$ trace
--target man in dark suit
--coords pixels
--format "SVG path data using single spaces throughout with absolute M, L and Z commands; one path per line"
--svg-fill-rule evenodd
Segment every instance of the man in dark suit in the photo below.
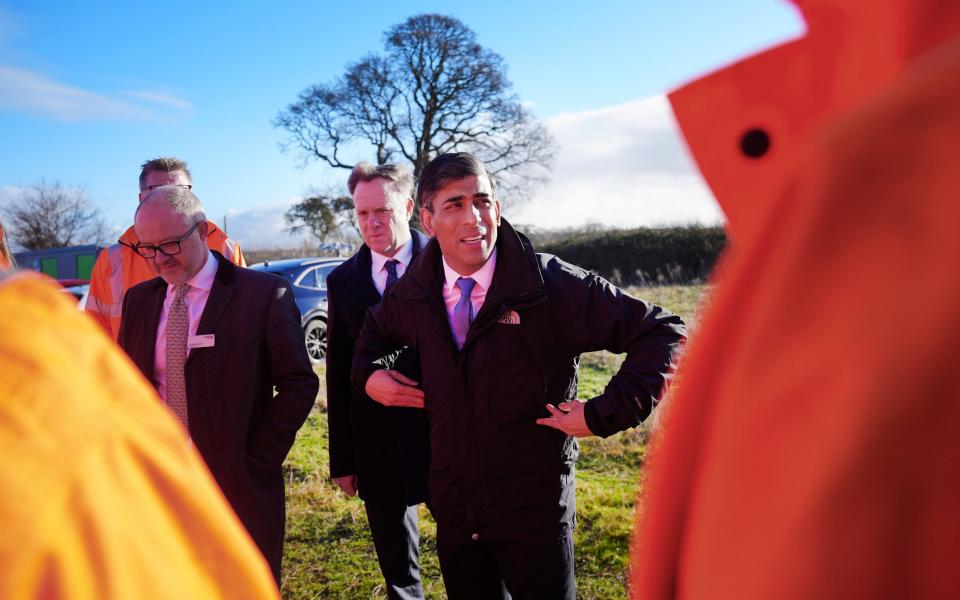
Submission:
M 289 284 L 275 275 L 239 268 L 206 246 L 207 222 L 198 198 L 188 189 L 166 185 L 150 193 L 136 211 L 135 228 L 140 241 L 136 248 L 160 276 L 131 288 L 124 298 L 119 343 L 183 424 L 229 502 L 264 555 L 279 583 L 285 520 L 284 487 L 281 465 L 315 400 L 318 384 L 303 345 L 299 314 Z
M 389 598 L 423 598 L 418 562 L 419 552 L 417 505 L 426 500 L 426 481 L 429 458 L 428 434 L 423 410 L 382 406 L 351 386 L 350 375 L 354 344 L 359 335 L 367 311 L 404 272 L 429 239 L 408 226 L 413 210 L 413 176 L 399 166 L 359 164 L 348 178 L 348 188 L 353 196 L 356 216 L 365 243 L 355 255 L 332 272 L 327 280 L 329 303 L 327 378 L 331 478 L 349 497 L 359 492 L 364 501 L 373 540 Z M 410 377 L 419 378 L 419 364 L 412 352 L 404 352 L 393 367 Z

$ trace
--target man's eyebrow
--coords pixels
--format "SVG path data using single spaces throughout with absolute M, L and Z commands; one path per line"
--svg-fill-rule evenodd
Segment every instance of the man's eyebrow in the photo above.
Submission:
M 453 196 L 442 200 L 441 203 L 444 204 L 451 202 L 462 201 L 467 197 L 464 193 L 459 195 Z M 472 198 L 490 198 L 490 194 L 483 192 L 478 192 L 473 194 Z

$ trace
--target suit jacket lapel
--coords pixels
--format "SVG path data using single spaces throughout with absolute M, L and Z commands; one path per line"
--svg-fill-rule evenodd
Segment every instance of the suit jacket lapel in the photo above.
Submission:
M 141 371 L 151 383 L 153 383 L 156 354 L 156 339 L 159 322 L 168 286 L 164 280 L 158 277 L 152 294 L 149 295 L 143 308 L 144 319 L 143 332 L 150 332 L 151 335 L 141 335 L 142 346 L 138 355 L 139 360 L 134 360 Z
M 350 278 L 351 288 L 349 296 L 365 307 L 371 306 L 379 302 L 380 296 L 373 282 L 371 268 L 372 270 L 372 258 L 370 249 L 364 244 L 358 252 L 358 259 L 355 264 L 356 272 L 353 277 Z
M 234 295 L 235 266 L 223 258 L 219 253 L 213 252 L 218 262 L 218 269 L 206 303 L 197 328 L 197 335 L 214 333 L 219 321 Z M 198 352 L 192 351 L 187 360 L 188 363 Z

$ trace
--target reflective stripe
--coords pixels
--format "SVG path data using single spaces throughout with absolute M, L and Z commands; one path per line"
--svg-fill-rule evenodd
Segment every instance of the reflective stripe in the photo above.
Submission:
M 108 257 L 110 265 L 110 270 L 109 283 L 110 285 L 112 305 L 119 305 L 122 300 L 125 289 L 122 264 L 123 258 L 122 252 L 123 246 L 119 244 L 113 244 L 108 249 Z M 116 314 L 119 315 L 119 310 Z
M 234 244 L 229 238 L 225 238 L 223 244 L 222 254 L 232 262 L 236 263 L 235 248 Z
M 92 296 L 88 296 L 87 303 L 85 307 L 85 311 L 93 312 L 104 316 L 108 318 L 119 318 L 122 313 L 122 302 L 110 303 L 104 301 L 98 298 Z

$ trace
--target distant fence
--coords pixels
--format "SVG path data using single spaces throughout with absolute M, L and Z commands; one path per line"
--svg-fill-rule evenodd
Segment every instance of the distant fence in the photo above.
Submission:
M 619 285 L 636 285 L 640 286 L 699 283 L 707 279 L 727 241 L 723 227 L 683 226 L 677 227 L 575 232 L 562 239 L 556 239 L 536 246 L 538 251 L 554 254 L 566 261 L 592 271 Z

